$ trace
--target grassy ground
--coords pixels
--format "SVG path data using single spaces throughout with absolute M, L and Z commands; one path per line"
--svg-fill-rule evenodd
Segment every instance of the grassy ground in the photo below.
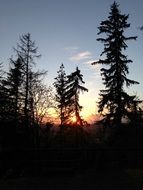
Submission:
M 74 172 L 70 174 L 65 174 L 67 173 L 61 174 L 55 174 L 43 176 L 37 176 L 35 177 L 31 176 L 13 177 L 5 178 L 1 179 L 0 184 L 0 190 L 19 190 L 17 189 L 24 190 L 47 190 L 45 189 L 52 190 L 85 190 L 103 190 L 108 189 L 113 190 L 111 189 L 120 190 L 134 190 L 143 189 L 143 170 L 139 169 L 114 170 L 98 171 L 94 170 L 96 169 L 88 169 L 90 170 L 85 170 L 81 172 Z

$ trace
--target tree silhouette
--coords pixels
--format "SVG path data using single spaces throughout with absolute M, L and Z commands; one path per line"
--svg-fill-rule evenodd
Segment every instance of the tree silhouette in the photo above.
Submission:
M 0 65 L 0 81 L 1 81 L 3 74 L 2 66 L 3 66 L 1 62 Z
M 143 31 L 143 26 L 142 26 L 138 28 L 141 29 L 139 30 Z
M 2 63 L 0 63 L 0 121 L 4 120 L 3 119 L 4 113 L 4 105 L 6 104 L 4 104 L 6 96 L 5 89 L 4 90 L 2 82 L 3 80 L 3 74 L 2 67 Z
M 58 75 L 55 79 L 54 86 L 56 90 L 56 102 L 58 103 L 57 107 L 58 105 L 58 109 L 60 109 L 60 113 L 59 114 L 61 122 L 61 127 L 65 122 L 66 124 L 66 115 L 67 115 L 66 111 L 66 107 L 65 102 L 66 102 L 65 97 L 66 99 L 65 95 L 66 91 L 66 80 L 67 82 L 66 74 L 64 69 L 64 65 L 62 63 L 58 72 L 57 71 Z
M 67 111 L 69 118 L 70 121 L 72 119 L 70 118 L 75 118 L 75 124 L 78 125 L 83 125 L 83 120 L 81 119 L 80 112 L 82 110 L 82 106 L 79 103 L 79 96 L 80 92 L 88 91 L 89 90 L 81 85 L 82 84 L 86 83 L 83 80 L 83 76 L 78 68 L 79 67 L 77 67 L 75 72 L 74 72 L 67 76 L 68 80 L 67 79 L 66 96 L 66 105 Z
M 132 62 L 132 60 L 128 59 L 126 55 L 123 54 L 123 51 L 128 47 L 126 42 L 130 40 L 136 40 L 137 36 L 131 37 L 126 37 L 124 34 L 125 30 L 131 26 L 127 22 L 129 15 L 125 15 L 120 13 L 119 6 L 115 1 L 111 6 L 111 12 L 110 12 L 107 20 L 101 22 L 99 27 L 99 31 L 98 35 L 105 34 L 105 37 L 96 39 L 104 44 L 104 49 L 101 55 L 106 55 L 105 59 L 101 59 L 97 62 L 91 64 L 102 64 L 107 67 L 101 69 L 101 74 L 103 77 L 103 83 L 105 86 L 105 90 L 100 90 L 99 112 L 103 114 L 106 120 L 112 120 L 114 124 L 121 126 L 121 121 L 124 116 L 128 116 L 128 112 L 132 106 L 135 96 L 131 96 L 125 92 L 124 87 L 124 83 L 128 87 L 133 84 L 140 84 L 133 80 L 128 79 L 126 76 L 129 73 L 128 64 Z
M 41 125 L 43 121 L 44 118 L 48 113 L 49 108 L 52 108 L 54 103 L 54 98 L 52 92 L 52 88 L 45 85 L 43 82 L 44 77 L 47 73 L 46 71 L 40 72 L 42 71 L 38 71 L 36 72 L 32 72 L 30 73 L 30 77 L 29 88 L 30 86 L 29 94 L 30 108 L 29 112 L 30 118 L 29 118 L 31 122 L 31 126 L 35 124 Z
M 3 79 L 1 82 L 0 89 L 0 122 L 6 123 L 5 122 L 13 120 L 14 116 L 14 114 L 15 110 L 14 112 L 13 102 L 12 98 L 9 95 L 9 91 L 5 85 L 3 84 L 5 83 Z
M 31 36 L 30 33 L 28 33 L 26 34 L 21 36 L 20 38 L 20 42 L 18 44 L 17 49 L 15 49 L 18 55 L 22 61 L 23 67 L 23 81 L 24 88 L 23 86 L 24 92 L 24 108 L 25 122 L 25 126 L 28 127 L 29 125 L 29 117 L 30 97 L 30 76 L 32 71 L 32 67 L 35 62 L 34 63 L 35 58 L 41 57 L 39 56 L 41 55 L 37 54 L 37 49 L 38 49 L 35 44 L 35 42 L 31 40 Z
M 10 59 L 11 66 L 9 72 L 7 74 L 6 80 L 3 80 L 3 86 L 4 84 L 6 88 L 9 93 L 9 99 L 10 97 L 13 103 L 14 117 L 14 119 L 17 124 L 18 120 L 18 115 L 21 111 L 21 105 L 22 99 L 21 101 L 22 95 L 22 90 L 21 88 L 23 80 L 22 77 L 22 62 L 20 58 L 19 58 L 15 61 L 12 59 Z

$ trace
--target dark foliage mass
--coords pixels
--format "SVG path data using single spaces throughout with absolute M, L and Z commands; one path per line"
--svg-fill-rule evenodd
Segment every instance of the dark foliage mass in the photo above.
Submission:
M 143 113 L 141 105 L 142 101 L 135 95 L 130 95 L 124 89 L 139 82 L 126 78 L 129 73 L 129 65 L 132 61 L 124 53 L 127 47 L 127 41 L 132 40 L 136 40 L 137 36 L 129 37 L 125 36 L 125 30 L 129 29 L 130 25 L 127 21 L 129 16 L 121 14 L 118 3 L 114 2 L 111 7 L 108 19 L 100 23 L 98 34 L 103 35 L 103 37 L 96 39 L 104 44 L 104 49 L 102 53 L 104 57 L 94 64 L 101 64 L 105 66 L 101 70 L 101 75 L 106 89 L 100 91 L 100 100 L 98 104 L 99 112 L 102 116 L 102 120 L 91 125 L 86 122 L 81 116 L 82 107 L 79 102 L 81 92 L 88 92 L 88 90 L 84 85 L 83 75 L 78 67 L 74 71 L 67 75 L 63 64 L 61 64 L 53 85 L 55 90 L 51 87 L 45 85 L 43 80 L 47 73 L 46 71 L 37 71 L 35 67 L 37 59 L 40 55 L 36 46 L 29 33 L 21 36 L 18 45 L 14 50 L 17 54 L 10 59 L 10 67 L 7 72 L 3 71 L 1 63 L 0 66 L 0 178 L 4 175 L 14 175 L 18 176 L 25 175 L 39 175 L 70 171 L 83 171 L 83 169 L 92 168 L 99 170 L 122 168 L 143 167 L 142 163 L 143 159 L 143 142 L 142 138 L 143 134 Z M 48 110 L 55 109 L 58 116 L 54 121 L 52 121 Z M 61 123 L 53 123 L 57 118 Z

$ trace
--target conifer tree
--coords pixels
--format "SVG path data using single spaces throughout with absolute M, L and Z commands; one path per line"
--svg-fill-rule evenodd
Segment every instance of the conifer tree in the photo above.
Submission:
M 24 97 L 24 107 L 25 123 L 25 127 L 28 127 L 29 125 L 29 117 L 30 99 L 30 75 L 32 71 L 32 68 L 35 63 L 35 58 L 41 57 L 40 56 L 37 52 L 38 48 L 36 46 L 34 41 L 32 41 L 30 33 L 28 33 L 26 34 L 21 36 L 20 38 L 20 42 L 18 44 L 17 49 L 15 49 L 18 55 L 22 61 L 23 65 L 23 85 L 24 93 L 23 91 Z
M 13 103 L 14 117 L 15 121 L 19 120 L 18 119 L 18 113 L 20 113 L 21 105 L 22 99 L 21 101 L 22 95 L 22 90 L 21 88 L 23 80 L 22 77 L 22 62 L 20 58 L 19 58 L 15 61 L 12 59 L 10 59 L 11 63 L 11 66 L 9 72 L 7 74 L 6 80 L 3 80 L 3 86 L 4 84 L 6 88 L 9 93 L 9 99 L 10 97 Z
M 3 88 L 2 81 L 3 74 L 2 67 L 2 63 L 0 63 L 0 121 L 1 119 L 2 111 L 3 97 L 3 89 L 2 86 Z
M 2 81 L 1 82 L 1 107 L 3 111 L 3 115 L 5 118 L 9 118 L 9 120 L 14 121 L 17 125 L 18 118 L 18 114 L 20 111 L 20 105 L 21 101 L 20 99 L 21 95 L 20 93 L 20 89 L 22 82 L 22 64 L 19 58 L 15 61 L 11 59 L 10 62 L 11 63 L 10 66 L 9 73 L 8 71 L 6 77 L 3 77 Z
M 104 49 L 101 55 L 105 55 L 105 58 L 101 59 L 97 62 L 91 64 L 102 64 L 107 66 L 101 69 L 101 74 L 103 77 L 103 84 L 105 85 L 105 89 L 100 91 L 99 112 L 104 114 L 106 120 L 112 121 L 115 125 L 119 126 L 121 125 L 121 121 L 124 116 L 128 116 L 128 113 L 132 106 L 135 96 L 131 96 L 125 92 L 124 88 L 125 84 L 128 87 L 133 84 L 139 84 L 137 81 L 131 80 L 127 78 L 127 74 L 129 73 L 128 64 L 132 62 L 132 60 L 128 59 L 127 55 L 123 54 L 123 51 L 128 47 L 126 42 L 130 40 L 136 40 L 137 36 L 129 37 L 125 37 L 125 30 L 131 26 L 127 22 L 129 15 L 125 15 L 120 13 L 119 6 L 115 1 L 111 6 L 111 10 L 107 20 L 101 22 L 99 28 L 98 26 L 99 31 L 98 35 L 103 34 L 105 35 L 103 37 L 96 39 L 104 44 Z
M 2 67 L 2 63 L 0 63 L 0 81 L 1 81 L 3 73 Z
M 64 65 L 62 63 L 58 72 L 57 71 L 58 75 L 55 79 L 54 86 L 56 90 L 56 101 L 58 105 L 57 104 L 59 111 L 60 109 L 59 117 L 60 115 L 61 126 L 66 123 L 66 114 L 67 116 L 65 102 L 66 102 L 65 98 L 66 88 L 66 80 L 67 82 L 66 74 L 64 69 Z
M 5 85 L 4 79 L 2 79 L 0 87 L 0 122 L 6 122 L 12 120 L 13 120 L 14 116 L 13 102 L 10 96 L 9 95 L 9 91 Z
M 70 122 L 71 118 L 75 118 L 75 125 L 79 125 L 81 126 L 83 125 L 83 121 L 80 115 L 80 111 L 82 110 L 82 106 L 79 103 L 79 96 L 80 92 L 84 92 L 89 90 L 81 85 L 85 83 L 83 80 L 83 76 L 78 68 L 79 67 L 77 67 L 75 72 L 74 72 L 67 76 L 68 80 L 67 79 L 66 102 L 66 106 L 69 120 Z

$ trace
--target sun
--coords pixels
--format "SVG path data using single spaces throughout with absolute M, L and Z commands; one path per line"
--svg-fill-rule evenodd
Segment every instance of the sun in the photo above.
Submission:
M 76 117 L 74 116 L 73 115 L 70 119 L 72 123 L 76 123 L 77 121 Z

